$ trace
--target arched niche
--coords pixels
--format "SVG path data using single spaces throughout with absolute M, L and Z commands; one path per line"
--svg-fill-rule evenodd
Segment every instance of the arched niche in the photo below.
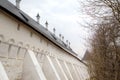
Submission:
M 12 37 L 12 39 L 10 39 L 9 38 L 8 43 L 13 44 L 15 43 L 15 41 Z
M 29 46 L 31 45 L 27 44 L 26 43 L 25 48 L 29 49 L 31 47 Z
M 4 37 L 1 33 L 0 35 L 0 41 L 4 41 L 5 38 Z
M 37 52 L 40 52 L 40 50 L 41 49 L 37 48 Z
M 35 47 L 34 45 L 31 49 L 31 50 L 35 51 Z
M 23 42 L 18 42 L 18 44 L 17 45 L 21 47 L 23 46 Z
M 42 48 L 41 53 L 44 53 L 44 50 Z

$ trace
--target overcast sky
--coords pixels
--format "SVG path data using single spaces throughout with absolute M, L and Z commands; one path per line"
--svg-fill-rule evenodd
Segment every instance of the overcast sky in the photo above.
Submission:
M 56 30 L 56 35 L 59 35 L 61 33 L 65 38 L 65 40 L 69 40 L 71 43 L 71 48 L 76 52 L 82 57 L 83 56 L 86 49 L 85 43 L 86 45 L 86 43 L 84 39 L 86 39 L 87 35 L 86 29 L 82 28 L 80 24 L 84 24 L 84 20 L 87 19 L 87 16 L 80 13 L 82 12 L 79 11 L 81 7 L 79 2 L 77 1 L 79 0 L 21 0 L 21 5 L 20 3 L 21 10 L 22 10 L 30 16 L 36 20 L 36 16 L 38 12 L 41 17 L 40 20 L 40 22 L 43 26 L 46 20 L 47 20 L 49 24 L 49 29 L 52 33 L 54 31 L 52 30 L 55 26 Z M 15 4 L 15 0 L 8 0 L 11 2 L 14 4 Z

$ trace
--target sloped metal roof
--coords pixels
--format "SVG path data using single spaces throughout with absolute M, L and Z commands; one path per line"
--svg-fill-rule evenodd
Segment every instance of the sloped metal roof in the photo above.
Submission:
M 67 47 L 67 45 L 52 33 L 49 31 L 45 29 L 47 28 L 45 28 L 40 24 L 38 23 L 25 13 L 21 10 L 19 9 L 7 0 L 0 0 L 0 9 L 4 10 L 6 12 L 16 18 L 20 21 L 24 23 L 29 26 L 29 27 L 33 29 L 45 37 L 53 43 L 67 52 L 75 57 L 80 60 L 76 53 L 69 47 Z

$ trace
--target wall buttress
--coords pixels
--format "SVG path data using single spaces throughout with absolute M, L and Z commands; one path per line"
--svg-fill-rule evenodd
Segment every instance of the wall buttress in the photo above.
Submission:
M 61 70 L 63 75 L 64 75 L 65 79 L 68 80 L 68 79 L 60 63 L 56 57 L 55 59 L 56 61 Z
M 71 78 L 71 80 L 74 80 L 70 71 L 65 61 L 64 62 L 65 66 Z
M 47 58 L 55 74 L 58 80 L 61 80 L 59 76 L 55 67 L 52 61 L 48 55 L 47 54 Z

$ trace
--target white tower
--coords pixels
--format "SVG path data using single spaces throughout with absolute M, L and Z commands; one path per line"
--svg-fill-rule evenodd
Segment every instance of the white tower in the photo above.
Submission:
M 46 28 L 48 31 L 48 22 L 46 20 L 45 26 L 46 24 Z
M 36 17 L 37 19 L 38 24 L 40 19 L 39 13 L 38 13 Z
M 20 4 L 21 0 L 16 0 L 16 6 L 19 10 L 20 8 Z

